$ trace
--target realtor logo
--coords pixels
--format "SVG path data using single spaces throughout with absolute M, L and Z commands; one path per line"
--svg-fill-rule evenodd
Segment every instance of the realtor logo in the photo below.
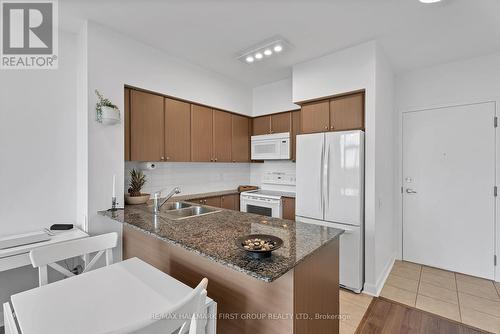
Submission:
M 0 66 L 1 69 L 57 69 L 58 63 L 57 50 L 58 52 L 57 5 L 57 1 L 36 1 L 25 2 L 5 0 L 1 2 L 1 16 L 2 20 L 1 27 L 1 51 L 0 55 L 1 59 Z

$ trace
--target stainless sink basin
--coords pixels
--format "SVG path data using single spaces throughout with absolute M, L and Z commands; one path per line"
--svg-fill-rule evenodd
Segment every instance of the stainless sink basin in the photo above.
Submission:
M 222 211 L 217 209 L 200 206 L 190 206 L 182 209 L 168 211 L 160 215 L 164 217 L 170 219 L 177 220 L 189 218 L 218 212 Z
M 186 208 L 192 207 L 192 205 L 187 203 L 179 202 L 168 202 L 170 203 L 165 203 L 162 208 L 163 210 L 167 211 L 174 210 L 178 210 Z

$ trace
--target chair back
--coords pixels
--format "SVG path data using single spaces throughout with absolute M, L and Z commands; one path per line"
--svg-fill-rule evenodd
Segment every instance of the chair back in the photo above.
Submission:
M 4 330 L 5 334 L 20 334 L 19 330 L 18 330 L 17 326 L 11 306 L 9 302 L 5 302 L 3 305 L 4 323 Z
M 163 310 L 159 313 L 139 323 L 110 332 L 105 334 L 123 334 L 127 333 L 142 334 L 165 334 L 176 333 L 181 334 L 185 333 L 194 334 L 200 334 L 205 333 L 205 328 L 207 320 L 206 300 L 207 294 L 206 290 L 208 283 L 207 278 L 203 278 L 196 288 L 179 303 L 168 309 Z
M 39 269 L 39 285 L 42 286 L 48 283 L 47 269 L 50 267 L 67 277 L 75 276 L 75 274 L 55 262 L 77 257 L 82 257 L 85 263 L 84 273 L 91 269 L 103 254 L 105 254 L 106 260 L 106 265 L 110 265 L 113 261 L 112 250 L 117 244 L 118 234 L 115 232 L 64 242 L 33 249 L 29 254 L 31 262 L 34 267 Z M 97 252 L 91 260 L 89 258 L 90 254 Z

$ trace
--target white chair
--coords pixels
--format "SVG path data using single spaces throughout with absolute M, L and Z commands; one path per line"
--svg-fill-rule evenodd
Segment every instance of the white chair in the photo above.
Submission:
M 162 310 L 157 314 L 158 319 L 150 317 L 141 322 L 135 324 L 131 326 L 114 331 L 106 334 L 123 334 L 127 333 L 142 334 L 164 334 L 177 333 L 200 334 L 205 333 L 205 328 L 207 313 L 205 303 L 206 303 L 208 279 L 204 277 L 196 288 L 179 303 L 168 309 Z M 189 322 L 189 332 L 187 328 Z
M 76 275 L 55 262 L 71 258 L 80 257 L 85 261 L 84 273 L 90 270 L 105 252 L 106 258 L 106 266 L 112 264 L 113 260 L 112 250 L 117 244 L 117 240 L 118 236 L 116 232 L 101 235 L 75 240 L 64 242 L 37 248 L 31 250 L 29 254 L 31 262 L 34 267 L 39 269 L 39 285 L 42 286 L 48 283 L 48 277 L 47 268 L 49 266 L 67 277 L 75 276 Z M 90 253 L 98 252 L 89 262 L 88 259 Z
M 4 325 L 4 330 L 5 334 L 19 334 L 19 333 L 14 316 L 12 309 L 9 302 L 5 302 L 3 305 Z

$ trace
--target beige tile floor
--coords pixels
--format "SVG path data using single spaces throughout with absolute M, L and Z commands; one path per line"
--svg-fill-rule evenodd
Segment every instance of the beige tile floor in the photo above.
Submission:
M 396 261 L 382 291 L 380 296 L 408 305 L 494 333 L 500 333 L 500 283 L 452 272 L 402 261 Z
M 343 317 L 340 321 L 340 334 L 353 334 L 356 330 L 366 311 L 372 300 L 372 297 L 364 294 L 356 294 L 340 288 L 340 312 Z

